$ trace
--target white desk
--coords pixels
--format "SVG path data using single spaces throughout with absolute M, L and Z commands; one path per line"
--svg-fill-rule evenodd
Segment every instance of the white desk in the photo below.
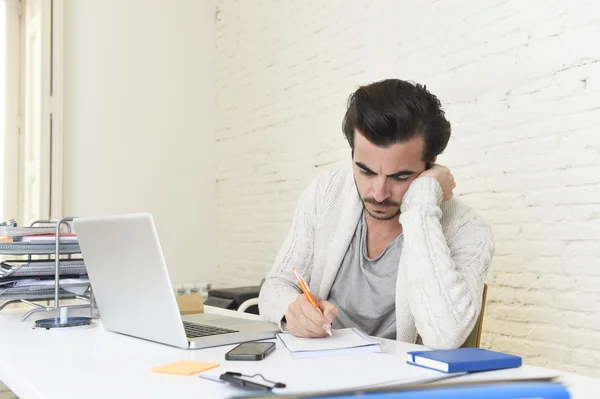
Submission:
M 224 353 L 233 346 L 196 350 L 183 350 L 105 331 L 100 324 L 88 329 L 42 330 L 32 328 L 33 319 L 21 323 L 20 318 L 24 313 L 24 309 L 5 309 L 0 314 L 0 380 L 22 399 L 116 398 L 127 397 L 154 398 L 189 398 L 208 397 L 213 398 L 226 397 L 235 391 L 226 385 L 204 380 L 194 376 L 184 376 L 156 373 L 149 371 L 154 367 L 180 360 L 205 361 L 219 363 L 230 368 L 235 368 L 232 362 L 224 361 Z M 600 386 L 600 380 L 567 374 L 562 379 L 571 387 L 573 399 L 583 399 L 597 397 Z M 293 362 L 285 351 L 277 350 L 260 363 L 277 367 Z M 386 352 L 402 354 L 423 347 L 389 340 Z M 223 313 L 228 311 L 206 306 L 206 313 Z M 249 319 L 257 316 L 246 314 Z M 524 365 L 527 370 L 535 369 Z

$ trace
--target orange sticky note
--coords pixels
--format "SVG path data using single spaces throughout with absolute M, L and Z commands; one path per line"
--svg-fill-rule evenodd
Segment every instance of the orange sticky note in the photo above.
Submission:
M 157 372 L 176 374 L 188 375 L 192 375 L 198 373 L 215 368 L 220 366 L 219 364 L 215 363 L 200 362 L 190 361 L 179 361 L 165 365 L 152 369 L 152 371 Z

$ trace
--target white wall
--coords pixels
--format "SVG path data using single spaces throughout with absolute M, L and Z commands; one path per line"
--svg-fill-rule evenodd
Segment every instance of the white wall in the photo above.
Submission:
M 256 283 L 269 268 L 287 230 L 298 195 L 310 178 L 322 168 L 335 167 L 349 161 L 350 154 L 340 129 L 346 98 L 359 85 L 390 76 L 424 82 L 443 102 L 453 126 L 453 137 L 446 153 L 438 160 L 452 168 L 458 182 L 457 195 L 484 215 L 493 226 L 498 250 L 488 280 L 490 285 L 483 339 L 484 347 L 521 354 L 531 363 L 600 376 L 600 135 L 596 134 L 600 119 L 600 3 L 588 1 L 418 1 L 408 2 L 355 0 L 284 2 L 267 0 L 250 2 L 219 1 L 217 5 L 217 189 L 219 268 L 225 285 Z
M 64 214 L 77 216 L 148 211 L 154 214 L 173 282 L 199 282 L 212 280 L 214 276 L 215 248 L 214 87 L 215 76 L 214 61 L 214 2 L 189 0 L 101 0 L 71 0 L 66 3 L 65 102 Z

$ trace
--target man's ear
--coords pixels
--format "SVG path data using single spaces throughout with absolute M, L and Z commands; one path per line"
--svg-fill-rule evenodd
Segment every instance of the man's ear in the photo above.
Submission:
M 435 156 L 432 163 L 434 163 L 435 164 L 437 160 L 437 156 Z

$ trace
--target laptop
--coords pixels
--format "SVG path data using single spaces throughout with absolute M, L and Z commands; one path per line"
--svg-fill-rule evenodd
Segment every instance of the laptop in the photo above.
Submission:
M 271 338 L 275 337 L 279 330 L 277 324 L 256 320 L 250 320 L 239 317 L 208 314 L 180 315 L 177 303 L 153 218 L 150 214 L 130 214 L 101 217 L 88 217 L 76 218 L 73 223 L 104 327 L 110 331 L 180 348 L 196 349 Z M 203 267 L 190 259 L 191 267 Z

